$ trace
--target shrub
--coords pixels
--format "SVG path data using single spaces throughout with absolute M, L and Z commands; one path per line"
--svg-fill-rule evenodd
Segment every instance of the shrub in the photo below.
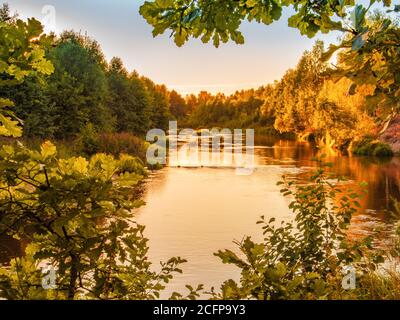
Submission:
M 80 157 L 61 159 L 57 158 L 57 149 L 53 144 L 47 142 L 41 145 L 40 153 L 21 146 L 3 146 L 0 151 L 0 232 L 19 238 L 29 235 L 31 240 L 27 248 L 25 257 L 12 260 L 10 268 L 0 266 L 0 298 L 15 299 L 155 299 L 175 274 L 181 272 L 179 266 L 186 261 L 178 257 L 161 264 L 161 271 L 153 271 L 152 266 L 148 259 L 148 240 L 143 236 L 144 227 L 136 223 L 132 218 L 132 210 L 144 204 L 134 189 L 142 182 L 144 169 L 135 158 L 122 156 L 120 160 L 104 154 L 98 154 L 88 159 Z M 55 287 L 51 290 L 45 290 L 41 285 L 42 274 L 40 269 L 41 265 L 51 265 L 56 272 Z M 191 295 L 197 294 L 191 290 Z
M 98 134 L 96 130 L 93 125 L 94 124 L 89 123 L 84 127 L 82 128 L 78 138 L 77 142 L 81 149 L 84 154 L 88 156 L 91 156 L 99 152 L 99 147 Z
M 117 156 L 121 154 L 126 154 L 137 157 L 144 161 L 146 158 L 146 151 L 145 142 L 141 138 L 137 137 L 132 134 L 128 133 L 113 133 L 111 134 L 105 133 L 99 135 L 97 141 L 98 152 L 100 152 Z
M 263 225 L 264 241 L 256 244 L 249 236 L 243 242 L 237 242 L 241 253 L 241 257 L 231 250 L 219 251 L 216 255 L 225 263 L 234 265 L 241 269 L 241 275 L 240 284 L 228 279 L 222 286 L 220 293 L 210 292 L 215 299 L 255 299 L 266 300 L 289 299 L 341 299 L 349 297 L 349 293 L 342 288 L 343 268 L 350 265 L 357 270 L 358 279 L 363 279 L 383 261 L 380 255 L 374 256 L 370 255 L 371 243 L 370 238 L 358 243 L 349 241 L 346 235 L 352 216 L 360 205 L 357 201 L 358 195 L 352 192 L 346 196 L 339 196 L 341 192 L 340 188 L 331 182 L 333 178 L 325 174 L 321 168 L 317 173 L 310 178 L 310 183 L 306 185 L 295 185 L 290 181 L 280 182 L 283 187 L 281 191 L 284 196 L 290 196 L 295 198 L 289 207 L 295 215 L 293 222 L 282 222 L 280 226 L 276 226 L 274 218 L 268 221 L 263 220 L 258 223 Z
M 123 173 L 127 172 L 128 173 L 137 173 L 143 176 L 145 176 L 147 173 L 142 161 L 139 159 L 125 154 L 121 154 L 119 160 L 119 168 L 120 168 L 119 172 Z
M 393 156 L 393 152 L 390 146 L 386 144 L 380 143 L 378 143 L 375 148 L 373 152 L 373 156 L 378 157 L 389 157 Z
M 385 157 L 389 157 L 393 156 L 393 152 L 391 148 L 388 144 L 383 143 L 373 139 L 372 137 L 367 137 L 362 140 L 356 143 L 353 149 L 352 153 L 355 155 L 364 156 Z

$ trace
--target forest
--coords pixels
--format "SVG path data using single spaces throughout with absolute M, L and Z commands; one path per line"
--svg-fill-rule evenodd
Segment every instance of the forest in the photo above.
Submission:
M 385 142 L 388 138 L 381 139 L 398 112 L 395 106 L 378 98 L 378 88 L 368 80 L 356 85 L 349 79 L 340 75 L 338 70 L 332 69 L 323 43 L 317 42 L 311 50 L 304 53 L 296 67 L 287 71 L 281 80 L 259 88 L 237 92 L 230 96 L 219 94 L 214 95 L 204 92 L 183 97 L 174 90 L 170 91 L 163 85 L 156 84 L 144 76 L 126 70 L 121 59 L 116 57 L 108 62 L 97 42 L 88 36 L 65 30 L 60 36 L 50 35 L 46 49 L 46 57 L 55 68 L 51 76 L 39 78 L 27 77 L 24 82 L 11 87 L 1 86 L 0 91 L 1 96 L 15 102 L 14 113 L 24 123 L 23 136 L 31 140 L 50 139 L 57 141 L 76 141 L 82 151 L 89 155 L 105 150 L 113 136 L 134 141 L 135 137 L 128 137 L 127 132 L 142 139 L 151 128 L 167 129 L 169 120 L 178 120 L 179 125 L 199 129 L 209 125 L 221 128 L 254 128 L 260 133 L 289 136 L 304 141 L 312 141 L 316 145 L 331 152 L 347 152 L 366 155 L 389 156 L 394 152 Z M 370 15 L 368 22 L 373 30 L 378 30 L 387 19 L 381 12 Z M 336 64 L 336 68 L 348 68 L 348 54 L 342 53 Z M 16 22 L 16 17 L 8 18 L 7 7 L 3 7 L 2 17 L 10 23 Z M 399 26 L 396 19 L 392 27 L 398 30 Z
M 33 18 L 23 21 L 4 4 L 0 11 L 0 228 L 0 233 L 26 243 L 26 253 L 0 268 L 0 298 L 10 299 L 157 299 L 174 275 L 182 272 L 181 265 L 187 261 L 179 256 L 161 263 L 161 270 L 156 272 L 148 258 L 148 243 L 143 229 L 129 213 L 144 204 L 141 198 L 143 182 L 152 168 L 145 163 L 146 133 L 153 128 L 167 129 L 169 120 L 177 120 L 180 127 L 205 128 L 254 128 L 259 135 L 268 135 L 308 142 L 327 153 L 390 158 L 400 151 L 399 121 L 400 99 L 400 26 L 397 14 L 400 8 L 389 0 L 382 1 L 388 11 L 370 12 L 361 5 L 352 5 L 350 1 L 329 0 L 307 7 L 304 0 L 295 5 L 297 14 L 290 18 L 289 25 L 312 37 L 319 31 L 342 30 L 344 34 L 341 45 L 328 47 L 318 40 L 280 80 L 255 89 L 239 91 L 231 95 L 203 93 L 184 96 L 134 71 L 127 70 L 118 56 L 107 61 L 99 44 L 88 35 L 66 30 L 58 35 L 44 33 L 42 24 Z M 238 244 L 243 258 L 228 250 L 215 253 L 225 263 L 233 264 L 242 270 L 240 284 L 228 279 L 217 291 L 208 292 L 212 299 L 382 299 L 399 298 L 400 278 L 398 273 L 383 277 L 373 272 L 389 257 L 373 249 L 371 237 L 353 244 L 344 236 L 358 205 L 358 194 L 342 195 L 342 190 L 332 184 L 322 159 L 320 169 L 310 177 L 311 185 L 304 186 L 282 179 L 282 195 L 294 197 L 290 207 L 296 215 L 295 222 L 273 227 L 273 221 L 261 220 L 266 241 L 257 244 L 249 238 Z M 203 42 L 212 41 L 216 47 L 230 40 L 240 43 L 245 42 L 238 29 L 243 19 L 269 24 L 280 18 L 280 1 L 269 1 L 266 7 L 259 0 L 228 1 L 226 6 L 210 1 L 146 0 L 140 13 L 154 29 L 154 37 L 171 28 L 176 45 L 181 46 L 191 37 L 201 37 Z M 351 261 L 359 267 L 360 288 L 350 293 L 339 289 L 341 268 Z M 56 267 L 60 275 L 54 288 L 45 291 L 41 285 L 42 274 L 38 266 L 44 263 Z M 205 288 L 198 286 L 187 286 L 188 294 L 174 293 L 171 299 L 196 299 Z M 333 13 L 345 20 L 348 14 L 344 7 L 354 10 L 351 28 L 331 19 Z M 399 255 L 398 243 L 390 253 L 392 258 Z

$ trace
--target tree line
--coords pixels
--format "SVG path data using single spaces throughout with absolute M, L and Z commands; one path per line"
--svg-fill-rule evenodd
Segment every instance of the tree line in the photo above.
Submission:
M 282 18 L 282 9 L 292 6 L 293 11 L 288 19 L 288 26 L 299 30 L 301 34 L 313 38 L 318 32 L 325 33 L 336 31 L 341 34 L 339 44 L 332 44 L 326 51 L 319 42 L 312 51 L 304 54 L 297 67 L 287 72 L 281 81 L 266 87 L 262 95 L 266 104 L 262 114 L 275 117 L 274 126 L 279 132 L 291 132 L 297 135 L 300 139 L 311 138 L 318 144 L 330 148 L 355 150 L 360 153 L 389 155 L 391 149 L 378 143 L 376 133 L 381 133 L 398 114 L 400 108 L 399 47 L 400 32 L 398 16 L 400 6 L 395 4 L 390 0 L 370 0 L 363 4 L 351 0 L 301 1 L 273 1 L 251 0 L 223 2 L 210 0 L 198 1 L 154 0 L 144 2 L 140 9 L 140 13 L 153 28 L 153 37 L 171 31 L 171 37 L 178 46 L 182 46 L 192 38 L 199 38 L 204 43 L 212 42 L 216 48 L 230 40 L 238 44 L 243 44 L 245 40 L 240 30 L 243 21 L 256 22 L 268 25 Z M 381 12 L 370 12 L 377 3 L 381 3 Z M 335 55 L 337 63 L 327 63 Z M 371 130 L 371 120 L 376 126 Z M 371 133 L 372 137 L 360 138 Z
M 25 137 L 50 138 L 58 140 L 76 138 L 84 130 L 90 128 L 98 133 L 117 132 L 128 132 L 142 137 L 151 128 L 167 128 L 168 121 L 184 116 L 186 112 L 186 101 L 175 91 L 170 91 L 163 85 L 159 85 L 134 71 L 130 72 L 126 70 L 120 58 L 114 58 L 108 63 L 98 43 L 86 35 L 80 34 L 73 31 L 66 31 L 58 36 L 50 35 L 48 41 L 52 43 L 46 47 L 45 56 L 54 68 L 54 72 L 48 77 L 40 77 L 39 81 L 33 77 L 27 77 L 24 82 L 11 87 L 0 87 L 0 95 L 14 102 L 14 111 L 17 117 L 24 123 L 23 132 Z M 8 7 L 4 6 L 2 12 L 2 22 L 6 21 L 10 24 L 17 24 L 17 17 L 10 17 Z
M 376 142 L 380 131 L 397 113 L 397 91 L 382 87 L 393 86 L 392 80 L 378 78 L 378 72 L 387 77 L 388 72 L 395 73 L 391 68 L 387 73 L 377 68 L 389 69 L 389 62 L 382 53 L 373 53 L 375 82 L 366 76 L 367 72 L 354 72 L 353 78 L 344 76 L 359 63 L 352 50 L 341 50 L 334 69 L 329 61 L 330 56 L 336 47 L 324 48 L 323 42 L 316 42 L 312 50 L 305 52 L 295 68 L 288 70 L 280 80 L 257 89 L 243 90 L 228 96 L 221 93 L 214 95 L 204 92 L 183 97 L 178 92 L 169 90 L 134 71 L 130 72 L 125 68 L 121 59 L 116 57 L 107 61 L 98 43 L 89 37 L 72 31 L 65 31 L 60 36 L 50 35 L 51 45 L 46 48 L 45 55 L 54 67 L 54 73 L 48 77 L 41 77 L 40 81 L 30 78 L 12 88 L 0 87 L 0 94 L 14 102 L 16 116 L 23 121 L 24 136 L 30 138 L 66 140 L 82 137 L 95 137 L 100 134 L 127 132 L 142 137 L 152 128 L 167 129 L 169 120 L 179 120 L 180 125 L 198 128 L 211 126 L 232 128 L 254 128 L 260 133 L 294 136 L 302 141 L 311 140 L 319 147 L 344 151 L 387 155 L 391 154 L 390 148 Z M 381 13 L 375 13 L 363 18 L 372 33 L 378 34 L 386 30 L 385 36 L 399 33 L 398 22 Z M 17 17 L 10 17 L 8 6 L 2 9 L 2 19 L 12 23 L 17 22 Z M 102 149 L 94 146 L 87 146 L 90 154 Z M 83 141 L 87 145 L 95 145 L 94 141 Z M 364 148 L 365 143 L 375 145 Z M 398 65 L 394 62 L 390 64 L 394 68 Z

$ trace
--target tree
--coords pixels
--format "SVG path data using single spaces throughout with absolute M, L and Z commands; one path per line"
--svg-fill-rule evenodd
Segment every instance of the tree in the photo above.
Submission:
M 168 92 L 167 88 L 163 85 L 157 85 L 152 81 L 146 77 L 142 77 L 141 80 L 146 87 L 148 93 L 150 110 L 150 128 L 159 128 L 165 130 L 168 128 L 169 122 L 172 118 L 170 111 L 170 106 L 168 98 Z
M 373 133 L 375 129 L 375 125 L 373 119 L 367 113 L 367 105 L 366 101 L 368 96 L 373 93 L 373 87 L 366 85 L 359 86 L 352 95 L 348 94 L 352 82 L 348 79 L 344 78 L 336 82 L 332 80 L 326 80 L 318 94 L 315 110 L 311 113 L 310 120 L 314 136 L 318 145 L 329 149 L 338 148 L 346 149 L 352 152 L 352 146 L 354 142 L 359 141 L 367 134 Z
M 14 105 L 13 109 L 17 117 L 23 121 L 23 136 L 29 138 L 53 138 L 59 129 L 56 125 L 57 111 L 54 104 L 51 100 L 48 93 L 48 83 L 46 78 L 42 77 L 38 78 L 27 77 L 23 83 L 12 87 L 0 88 L 0 94 L 5 97 L 13 101 Z
M 400 80 L 399 76 L 400 68 L 400 33 L 399 20 L 391 19 L 378 11 L 367 18 L 367 11 L 359 5 L 355 9 L 355 26 L 357 35 L 355 37 L 346 36 L 342 43 L 338 46 L 332 45 L 325 55 L 323 59 L 329 59 L 333 53 L 340 49 L 338 60 L 338 65 L 329 72 L 333 78 L 339 78 L 346 77 L 352 80 L 353 84 L 348 93 L 355 94 L 357 86 L 368 84 L 372 86 L 374 90 L 368 97 L 369 113 L 377 118 L 381 123 L 390 122 L 393 118 L 400 110 Z M 400 12 L 400 7 L 398 4 L 393 11 Z
M 187 94 L 185 101 L 186 99 L 187 110 L 189 116 L 192 112 L 193 112 L 195 108 L 198 103 L 198 100 L 196 95 L 192 94 L 188 95 Z
M 25 148 L 6 146 L 0 152 L 0 212 L 1 232 L 30 239 L 26 257 L 14 259 L 11 270 L 0 268 L 0 296 L 9 299 L 79 299 L 83 298 L 100 299 L 153 299 L 158 297 L 160 291 L 171 278 L 173 273 L 181 272 L 178 266 L 185 261 L 179 258 L 174 258 L 163 264 L 160 273 L 151 270 L 151 264 L 147 259 L 148 246 L 143 234 L 144 228 L 131 219 L 131 210 L 141 205 L 140 194 L 135 189 L 146 173 L 139 161 L 133 157 L 125 156 L 118 161 L 111 156 L 99 154 L 94 156 L 89 160 L 80 157 L 61 160 L 57 158 L 55 146 L 48 142 L 42 144 L 40 152 L 34 151 Z M 42 288 L 40 264 L 46 263 L 57 270 L 56 286 L 52 291 Z M 14 276 L 21 273 L 21 277 Z
M 54 127 L 52 122 L 53 116 L 49 107 L 50 105 L 48 100 L 46 99 L 44 87 L 46 86 L 46 81 L 42 74 L 38 73 L 37 74 L 26 75 L 25 79 L 13 85 L 0 85 L 0 95 L 4 101 L 7 100 L 12 101 L 14 113 L 17 119 L 24 121 L 24 136 L 50 136 L 53 132 Z M 16 26 L 18 16 L 17 14 L 11 15 L 10 9 L 8 4 L 3 4 L 0 10 L 0 21 L 9 27 Z M 3 73 L 4 81 L 6 78 Z
M 294 70 L 290 70 L 286 73 L 281 81 L 276 85 L 276 89 L 271 102 L 276 114 L 275 128 L 281 132 L 292 132 L 298 135 L 301 140 L 305 140 L 309 135 L 313 133 L 310 115 L 314 112 L 319 91 L 320 91 L 324 80 L 323 74 L 327 68 L 326 63 L 321 62 L 321 58 L 323 51 L 323 43 L 318 41 L 310 52 L 305 52 Z
M 26 23 L 21 20 L 14 22 L 0 21 L 0 73 L 2 76 L 0 79 L 0 86 L 4 88 L 10 88 L 23 82 L 28 77 L 37 77 L 43 74 L 48 75 L 54 71 L 54 67 L 49 61 L 45 59 L 45 49 L 51 42 L 53 38 L 42 35 L 43 29 L 39 21 L 30 18 Z M 14 105 L 14 102 L 7 98 L 0 97 L 0 136 L 9 136 L 16 137 L 21 136 L 22 131 L 19 126 L 20 120 L 16 118 L 11 109 Z
M 75 137 L 84 128 L 87 123 L 91 122 L 98 131 L 112 131 L 114 127 L 114 120 L 109 109 L 106 104 L 107 90 L 106 67 L 106 63 L 100 48 L 96 42 L 85 36 L 72 32 L 64 32 L 57 41 L 55 48 L 50 51 L 49 56 L 55 67 L 55 71 L 49 80 L 49 88 L 48 92 L 51 101 L 54 105 L 57 114 L 56 125 L 58 129 L 55 135 L 58 138 L 64 138 Z
M 8 3 L 4 3 L 0 9 L 0 22 L 15 23 L 18 17 L 19 16 L 15 13 L 16 14 L 11 14 L 11 11 L 9 6 Z
M 185 117 L 188 113 L 185 99 L 174 90 L 172 90 L 169 94 L 170 111 L 173 116 L 177 119 L 179 119 Z
M 131 132 L 138 134 L 144 134 L 149 128 L 149 98 L 144 85 L 135 72 L 129 75 L 122 62 L 119 58 L 113 58 L 110 63 L 107 75 L 109 90 L 108 104 L 117 120 L 117 131 L 122 132 L 124 131 Z
M 325 33 L 333 31 L 339 31 L 343 33 L 343 41 L 338 45 L 332 45 L 326 55 L 327 59 L 340 50 L 345 50 L 342 62 L 346 61 L 336 73 L 353 79 L 355 84 L 369 83 L 376 86 L 374 97 L 383 101 L 396 114 L 400 107 L 399 96 L 400 81 L 399 75 L 399 45 L 400 31 L 392 19 L 386 18 L 376 21 L 367 19 L 367 14 L 374 3 L 381 3 L 386 7 L 391 7 L 392 0 L 370 0 L 367 7 L 361 4 L 356 4 L 354 0 L 287 0 L 283 1 L 273 0 L 266 1 L 262 0 L 156 0 L 145 2 L 140 9 L 140 13 L 153 28 L 153 37 L 170 30 L 176 44 L 181 47 L 190 37 L 200 38 L 205 43 L 212 41 L 217 48 L 223 42 L 234 41 L 239 44 L 244 43 L 244 38 L 240 31 L 241 22 L 245 20 L 254 21 L 268 25 L 281 18 L 282 8 L 293 6 L 296 13 L 287 19 L 289 26 L 299 29 L 300 33 L 309 37 L 315 36 L 319 31 Z M 395 5 L 389 12 L 397 15 L 400 11 L 400 5 Z

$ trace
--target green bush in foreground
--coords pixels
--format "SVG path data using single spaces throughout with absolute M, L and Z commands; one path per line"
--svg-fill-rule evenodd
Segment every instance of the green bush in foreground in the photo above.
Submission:
M 137 224 L 132 218 L 132 209 L 141 206 L 140 193 L 135 191 L 145 172 L 135 158 L 125 155 L 119 160 L 104 154 L 98 154 L 87 160 L 81 157 L 58 159 L 55 146 L 48 142 L 42 145 L 40 152 L 21 147 L 4 146 L 0 151 L 0 233 L 4 232 L 17 238 L 27 238 L 30 244 L 27 249 L 26 257 L 13 260 L 10 267 L 0 267 L 0 297 L 10 299 L 155 299 L 175 273 L 180 272 L 179 265 L 186 261 L 179 258 L 173 258 L 162 264 L 160 272 L 152 271 L 147 256 L 148 248 L 146 239 L 143 234 L 144 227 Z M 44 290 L 41 281 L 43 275 L 40 267 L 51 266 L 56 272 L 56 282 L 53 290 Z

